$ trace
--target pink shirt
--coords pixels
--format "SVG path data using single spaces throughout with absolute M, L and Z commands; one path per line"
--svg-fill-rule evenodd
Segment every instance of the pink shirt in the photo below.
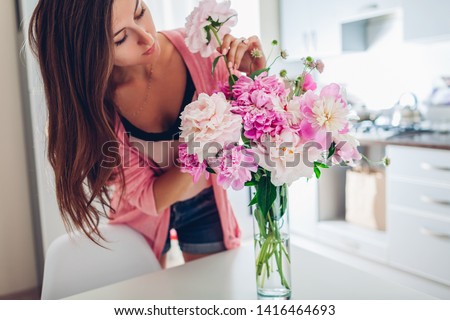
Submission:
M 120 191 L 117 183 L 111 205 L 117 211 L 110 214 L 112 224 L 127 224 L 145 236 L 157 258 L 160 257 L 167 238 L 170 218 L 170 207 L 158 215 L 156 210 L 153 189 L 155 178 L 163 172 L 153 163 L 152 159 L 141 153 L 135 148 L 131 147 L 130 142 L 122 124 L 118 121 L 116 125 L 116 131 L 119 142 L 119 153 L 124 156 L 122 166 L 124 170 L 125 182 L 125 192 L 119 203 Z M 185 36 L 183 28 L 171 31 L 162 32 L 172 43 L 181 55 L 193 79 L 197 94 L 202 93 L 210 94 L 217 89 L 219 83 L 227 82 L 228 74 L 222 60 L 217 65 L 213 76 L 211 73 L 214 56 L 206 59 L 197 54 L 192 54 L 186 46 L 184 40 Z M 225 248 L 230 249 L 240 246 L 240 230 L 228 199 L 226 190 L 216 184 L 216 176 L 211 174 L 210 181 L 213 187 L 215 199 L 221 221 Z

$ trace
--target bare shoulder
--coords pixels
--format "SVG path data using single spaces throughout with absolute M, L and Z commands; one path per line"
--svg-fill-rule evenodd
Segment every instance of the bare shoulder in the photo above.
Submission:
M 159 32 L 158 34 L 157 32 L 158 41 L 161 48 L 161 55 L 160 59 L 161 59 L 160 63 L 163 65 L 170 65 L 170 62 L 177 54 L 178 53 L 175 47 L 172 43 L 163 33 Z

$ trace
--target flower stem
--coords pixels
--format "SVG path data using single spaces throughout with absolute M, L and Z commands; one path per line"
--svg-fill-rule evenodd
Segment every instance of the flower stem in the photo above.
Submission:
M 281 230 L 284 223 L 283 217 L 286 209 L 287 197 L 285 186 L 277 187 L 277 196 L 268 213 L 263 216 L 261 208 L 257 205 L 254 214 L 256 220 L 259 233 L 255 239 L 255 245 L 259 248 L 256 260 L 256 268 L 257 282 L 260 288 L 264 288 L 265 278 L 268 278 L 277 271 L 280 283 L 285 289 L 290 289 L 290 284 L 285 274 L 286 267 L 290 265 L 291 260 L 286 245 L 286 240 Z
M 228 60 L 226 56 L 224 55 L 222 55 L 223 58 L 225 62 L 226 67 L 228 71 L 230 80 L 233 85 L 235 84 L 235 81 L 232 73 L 231 70 L 228 65 Z M 217 42 L 218 42 L 220 48 L 222 45 L 222 43 L 218 35 L 218 30 L 212 26 L 210 28 L 212 31 L 215 37 Z
M 280 58 L 281 58 L 281 55 L 278 55 L 273 61 L 267 68 L 268 69 L 270 69 L 276 61 Z

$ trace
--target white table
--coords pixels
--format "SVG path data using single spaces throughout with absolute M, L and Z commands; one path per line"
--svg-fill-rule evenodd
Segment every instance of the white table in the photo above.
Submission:
M 211 299 L 215 300 L 228 299 L 256 299 L 254 260 L 253 248 L 249 243 L 237 249 L 220 253 L 177 267 L 153 273 L 117 283 L 69 297 L 68 299 L 109 299 L 118 300 L 165 299 L 169 300 L 184 299 Z M 382 279 L 368 273 L 296 246 L 291 246 L 292 268 L 292 299 L 298 299 L 311 300 L 315 299 L 326 300 L 354 299 L 433 299 L 433 297 L 412 289 Z

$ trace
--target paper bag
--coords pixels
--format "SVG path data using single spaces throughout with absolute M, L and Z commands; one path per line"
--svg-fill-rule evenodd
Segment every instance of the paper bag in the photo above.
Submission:
M 346 176 L 346 195 L 345 197 L 346 211 L 345 217 L 346 221 L 365 227 L 380 230 L 385 230 L 386 226 L 385 179 L 385 172 L 374 168 L 358 169 L 348 170 Z

